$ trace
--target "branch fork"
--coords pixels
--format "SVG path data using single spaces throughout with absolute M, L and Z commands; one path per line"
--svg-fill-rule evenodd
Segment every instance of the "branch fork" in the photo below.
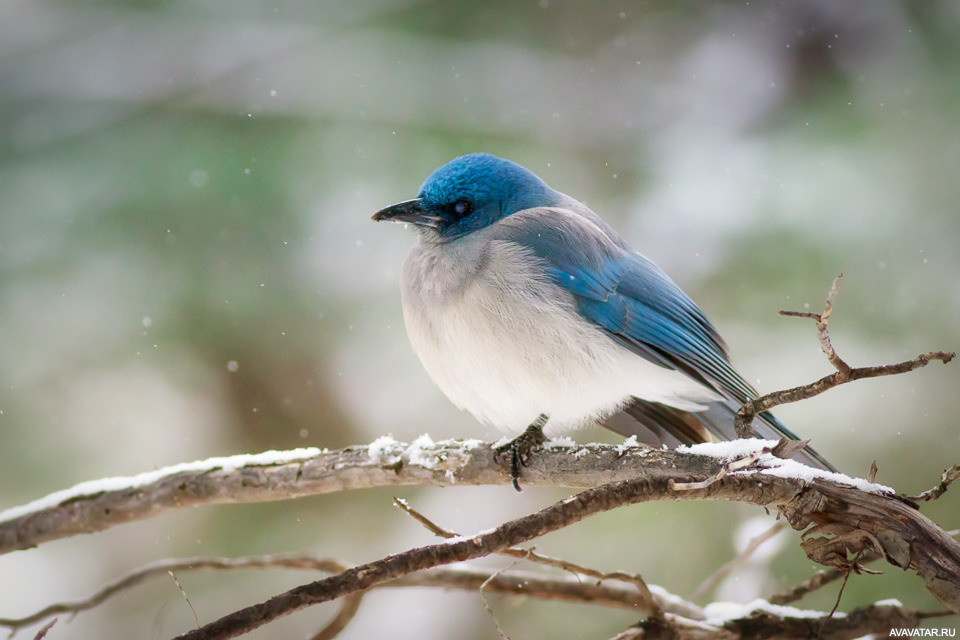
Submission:
M 834 300 L 839 290 L 842 274 L 835 278 L 827 295 L 824 310 L 820 313 L 789 311 L 780 311 L 778 315 L 813 319 L 816 323 L 818 339 L 823 352 L 836 372 L 809 384 L 767 394 L 746 403 L 738 410 L 735 420 L 735 430 L 739 438 L 749 438 L 755 435 L 750 425 L 757 414 L 779 405 L 811 398 L 842 384 L 861 379 L 905 373 L 925 366 L 933 361 L 948 363 L 957 355 L 953 352 L 936 351 L 922 354 L 913 359 L 894 364 L 867 367 L 853 368 L 840 357 L 833 346 L 829 335 L 828 320 L 832 312 Z

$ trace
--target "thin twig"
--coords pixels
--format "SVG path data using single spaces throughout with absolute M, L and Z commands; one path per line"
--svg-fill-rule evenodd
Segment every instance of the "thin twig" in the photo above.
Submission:
M 738 471 L 745 469 L 756 463 L 764 455 L 771 453 L 770 448 L 764 447 L 763 449 L 740 458 L 725 463 L 721 469 L 715 474 L 701 481 L 689 482 L 679 482 L 671 480 L 669 485 L 671 489 L 679 491 L 687 491 L 705 489 L 729 474 Z
M 55 618 L 41 628 L 34 637 L 34 640 L 42 640 L 47 634 L 52 627 L 57 623 L 58 619 Z
M 832 608 L 818 629 L 817 640 L 820 640 L 824 629 L 828 621 L 833 618 L 836 612 L 839 607 L 843 592 L 848 582 L 851 571 L 847 570 L 844 577 Z
M 842 273 L 833 282 L 826 298 L 824 311 L 819 314 L 808 312 L 780 311 L 779 315 L 814 319 L 817 325 L 818 337 L 821 348 L 828 360 L 835 367 L 836 372 L 809 384 L 770 393 L 745 403 L 738 410 L 735 420 L 735 430 L 740 438 L 750 437 L 754 435 L 750 425 L 757 414 L 779 405 L 811 398 L 837 386 L 856 380 L 905 373 L 927 365 L 931 361 L 937 360 L 947 364 L 957 355 L 953 352 L 938 351 L 922 354 L 913 359 L 894 364 L 855 368 L 846 363 L 837 353 L 833 346 L 829 336 L 828 321 L 839 286 Z
M 661 604 L 651 591 L 641 576 L 620 571 L 610 572 L 604 572 L 570 562 L 565 560 L 536 553 L 533 549 L 523 549 L 510 547 L 497 552 L 501 555 L 527 560 L 542 565 L 561 569 L 571 573 L 593 578 L 599 581 L 616 580 L 634 585 L 647 603 L 642 608 L 654 615 L 661 611 Z M 417 521 L 435 535 L 449 539 L 459 535 L 441 527 L 413 508 L 404 500 L 400 498 L 394 498 L 394 504 Z M 702 611 L 691 603 L 684 603 L 687 616 L 692 611 L 696 614 L 702 615 Z
M 343 599 L 339 610 L 335 617 L 323 628 L 313 636 L 310 640 L 331 640 L 341 632 L 352 620 L 355 616 L 366 591 L 360 591 L 346 595 Z
M 499 576 L 507 572 L 519 563 L 521 559 L 517 559 L 507 567 L 491 574 L 489 578 L 482 583 L 478 589 L 484 608 L 493 621 L 496 628 L 502 640 L 510 640 L 509 637 L 501 627 L 499 619 L 489 603 L 484 592 L 489 584 L 490 584 Z
M 844 577 L 849 574 L 849 569 L 831 568 L 826 570 L 819 571 L 796 586 L 773 595 L 768 600 L 771 604 L 784 605 L 796 602 L 824 586 Z M 878 555 L 866 551 L 859 562 L 866 563 L 879 559 Z
M 12 633 L 56 615 L 65 614 L 73 615 L 94 608 L 112 597 L 137 585 L 153 577 L 169 573 L 201 569 L 225 570 L 248 569 L 283 568 L 307 569 L 333 573 L 338 573 L 349 566 L 334 560 L 304 555 L 284 555 L 280 554 L 236 558 L 216 557 L 198 557 L 160 560 L 135 569 L 123 576 L 110 582 L 94 593 L 83 599 L 53 604 L 23 618 L 0 618 L 0 626 L 10 629 Z
M 916 496 L 910 499 L 918 502 L 935 500 L 945 493 L 950 484 L 960 478 L 960 463 L 944 471 L 938 484 Z
M 177 577 L 172 570 L 168 570 L 167 572 L 173 580 L 176 586 L 189 608 L 195 620 L 197 627 L 200 627 L 200 620 L 196 610 L 185 590 L 184 590 Z

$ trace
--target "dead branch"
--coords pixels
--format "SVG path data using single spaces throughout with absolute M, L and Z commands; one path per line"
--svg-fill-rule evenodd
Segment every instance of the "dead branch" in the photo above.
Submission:
M 461 567 L 441 567 L 412 574 L 377 586 L 382 587 L 437 587 L 475 592 L 486 582 L 485 591 L 643 611 L 650 611 L 649 596 L 655 599 L 658 610 L 693 619 L 701 619 L 705 617 L 702 609 L 660 589 L 652 597 L 642 592 L 634 581 L 621 577 L 617 572 L 606 574 L 561 561 L 548 566 L 557 566 L 583 576 L 596 577 L 598 581 L 585 581 L 575 576 L 566 578 L 521 571 L 507 571 L 493 575 L 490 570 Z M 19 618 L 0 618 L 0 626 L 14 633 L 58 615 L 75 615 L 93 608 L 148 580 L 172 571 L 179 573 L 201 570 L 231 571 L 236 570 L 297 569 L 335 574 L 345 570 L 349 565 L 341 561 L 309 554 L 274 554 L 233 558 L 204 556 L 162 560 L 144 565 L 109 583 L 85 598 L 50 605 L 32 614 Z M 314 639 L 333 636 L 333 629 L 341 630 L 360 602 L 358 597 L 352 602 L 347 602 L 335 618 Z
M 30 548 L 46 542 L 83 533 L 97 532 L 119 524 L 154 517 L 169 511 L 191 506 L 283 500 L 346 490 L 384 486 L 434 486 L 507 484 L 510 475 L 494 462 L 491 444 L 474 441 L 449 441 L 409 444 L 381 439 L 378 445 L 358 446 L 332 451 L 314 450 L 310 455 L 274 465 L 248 461 L 252 456 L 241 456 L 246 462 L 231 464 L 220 462 L 208 468 L 184 471 L 178 466 L 156 472 L 157 478 L 146 484 L 127 486 L 124 478 L 112 479 L 119 489 L 87 491 L 88 483 L 41 500 L 35 508 L 29 505 L 0 514 L 0 553 Z M 645 475 L 677 480 L 692 477 L 707 478 L 718 473 L 717 460 L 684 452 L 653 450 L 645 448 L 590 444 L 586 445 L 551 446 L 533 455 L 524 471 L 525 485 L 589 487 Z
M 372 444 L 333 451 L 311 449 L 282 462 L 258 462 L 259 456 L 244 455 L 212 460 L 210 465 L 191 465 L 186 471 L 179 465 L 159 470 L 148 483 L 138 482 L 138 478 L 113 478 L 111 484 L 120 488 L 104 489 L 97 483 L 85 483 L 27 505 L 0 513 L 0 554 L 30 548 L 49 541 L 79 534 L 97 532 L 119 524 L 150 518 L 177 509 L 193 506 L 283 500 L 367 487 L 411 485 L 429 486 L 494 484 L 509 481 L 508 474 L 491 462 L 491 449 L 478 441 L 451 441 L 411 445 L 383 438 Z
M 848 569 L 832 568 L 819 571 L 797 585 L 773 595 L 768 599 L 771 604 L 786 605 L 798 601 L 824 586 L 844 577 L 848 574 Z M 871 563 L 881 559 L 880 555 L 873 551 L 864 550 L 857 560 L 858 564 L 863 565 Z M 951 538 L 960 535 L 960 529 L 946 532 Z
M 590 515 L 624 505 L 665 498 L 677 500 L 694 499 L 736 500 L 778 510 L 796 530 L 814 528 L 803 547 L 811 559 L 832 566 L 852 566 L 848 556 L 867 548 L 878 549 L 891 564 L 916 571 L 925 581 L 928 589 L 953 611 L 960 611 L 960 545 L 920 513 L 911 504 L 889 493 L 864 491 L 829 478 L 835 474 L 823 473 L 813 480 L 781 476 L 758 469 L 724 475 L 703 489 L 674 490 L 668 477 L 638 477 L 587 490 L 530 515 L 503 524 L 494 529 L 469 538 L 457 538 L 439 544 L 413 549 L 347 570 L 335 576 L 298 587 L 259 604 L 238 611 L 179 637 L 183 639 L 233 638 L 270 621 L 316 603 L 332 600 L 425 569 L 495 553 L 574 523 Z M 796 464 L 770 457 L 760 463 Z M 699 480 L 691 476 L 681 480 L 689 484 Z M 717 464 L 711 476 L 718 474 L 723 465 Z
M 828 320 L 833 308 L 833 301 L 839 289 L 842 273 L 833 282 L 826 298 L 824 312 L 817 314 L 808 312 L 780 311 L 779 315 L 814 319 L 816 323 L 819 342 L 824 353 L 836 372 L 809 384 L 770 393 L 746 403 L 738 410 L 735 421 L 735 430 L 740 438 L 754 437 L 751 424 L 756 415 L 779 405 L 811 398 L 840 385 L 861 379 L 906 373 L 925 366 L 932 361 L 950 362 L 956 354 L 952 352 L 939 351 L 922 354 L 913 359 L 894 364 L 854 368 L 840 358 L 832 344 L 828 329 Z
M 385 565 L 354 569 L 334 580 L 340 586 L 320 586 L 306 590 L 314 597 L 330 598 L 357 591 L 424 567 L 442 564 L 444 558 L 475 557 L 516 545 L 552 529 L 543 519 L 569 524 L 593 512 L 635 502 L 660 499 L 712 499 L 735 500 L 780 510 L 797 530 L 835 522 L 840 529 L 816 530 L 803 547 L 811 558 L 826 565 L 849 568 L 851 555 L 865 548 L 876 548 L 894 565 L 916 571 L 926 581 L 929 590 L 954 611 L 960 610 L 960 545 L 918 512 L 913 504 L 885 491 L 861 491 L 847 477 L 825 472 L 815 473 L 799 464 L 764 455 L 753 468 L 728 473 L 702 488 L 678 491 L 669 482 L 700 483 L 721 473 L 727 460 L 685 451 L 667 451 L 599 445 L 548 448 L 534 455 L 525 471 L 526 484 L 574 486 L 607 481 L 606 485 L 556 505 L 557 513 L 533 516 L 505 525 L 513 535 L 502 544 L 487 541 L 480 547 L 446 544 L 424 556 L 398 556 Z M 370 447 L 354 447 L 336 452 L 320 452 L 314 458 L 272 466 L 256 466 L 192 474 L 183 472 L 160 478 L 155 485 L 79 497 L 0 524 L 0 541 L 16 548 L 90 529 L 82 520 L 89 513 L 97 524 L 107 525 L 153 514 L 144 507 L 152 501 L 156 511 L 205 502 L 232 502 L 278 499 L 351 486 L 480 483 L 484 481 L 510 482 L 507 474 L 494 464 L 490 445 L 449 442 L 413 447 L 399 443 L 380 447 L 373 455 Z M 789 465 L 797 465 L 808 477 L 789 477 Z M 772 443 L 755 439 L 752 443 L 758 452 Z M 186 495 L 192 499 L 169 499 Z
M 352 620 L 356 615 L 365 592 L 357 592 L 346 595 L 342 600 L 340 608 L 332 620 L 313 636 L 310 640 L 330 640 L 338 635 Z
M 944 471 L 938 484 L 931 488 L 912 498 L 915 501 L 919 502 L 936 500 L 946 492 L 950 484 L 960 478 L 960 463 Z
M 772 604 L 785 605 L 798 601 L 813 592 L 828 584 L 845 577 L 850 573 L 848 569 L 833 568 L 819 571 L 796 586 L 773 595 L 768 599 Z M 878 560 L 880 555 L 867 551 L 858 559 L 859 563 L 864 564 Z
M 529 561 L 545 566 L 558 568 L 573 574 L 592 578 L 602 582 L 611 580 L 630 583 L 636 588 L 644 600 L 639 608 L 657 616 L 661 611 L 663 604 L 661 599 L 656 598 L 641 576 L 624 572 L 603 572 L 564 560 L 539 554 L 531 549 L 509 547 L 498 552 L 501 555 Z M 459 536 L 439 526 L 414 509 L 404 500 L 395 498 L 393 503 L 437 536 L 449 539 Z M 702 611 L 695 605 L 674 597 L 668 605 L 668 609 L 673 612 L 682 611 L 683 615 L 690 617 L 702 617 Z
M 304 555 L 276 554 L 236 558 L 204 556 L 161 560 L 141 566 L 110 582 L 88 597 L 72 601 L 53 604 L 23 618 L 0 618 L 0 627 L 5 627 L 13 633 L 52 617 L 63 614 L 74 615 L 94 608 L 115 596 L 157 576 L 203 569 L 222 571 L 248 569 L 303 569 L 337 574 L 349 566 L 333 559 Z

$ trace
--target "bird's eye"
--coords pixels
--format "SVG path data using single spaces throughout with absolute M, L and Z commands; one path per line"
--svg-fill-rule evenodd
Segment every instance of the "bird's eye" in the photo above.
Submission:
M 453 205 L 453 210 L 457 217 L 462 218 L 470 214 L 473 210 L 473 206 L 471 202 L 465 199 L 461 199 L 456 201 Z

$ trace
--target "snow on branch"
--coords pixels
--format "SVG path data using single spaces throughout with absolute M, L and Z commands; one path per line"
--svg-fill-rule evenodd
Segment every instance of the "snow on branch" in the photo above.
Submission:
M 686 470 L 645 474 L 589 489 L 546 508 L 471 537 L 458 537 L 399 553 L 296 588 L 260 603 L 240 610 L 178 637 L 183 640 L 232 638 L 300 609 L 374 587 L 421 570 L 497 553 L 572 524 L 597 513 L 630 504 L 663 499 L 736 500 L 778 511 L 797 530 L 807 530 L 804 551 L 819 563 L 857 570 L 857 564 L 848 557 L 869 548 L 878 551 L 894 566 L 912 569 L 925 580 L 928 590 L 954 612 L 960 612 L 960 545 L 916 509 L 915 504 L 882 487 L 870 488 L 864 480 L 854 484 L 838 474 L 816 471 L 790 461 L 768 460 L 771 454 L 761 455 L 756 467 L 723 474 L 722 457 L 680 452 L 672 460 L 684 468 L 694 463 L 711 469 L 716 480 L 700 488 L 674 488 L 675 481 L 690 485 L 703 477 L 702 471 L 694 474 Z M 784 470 L 794 465 L 808 471 L 788 474 Z M 741 442 L 743 448 L 755 441 Z M 758 441 L 767 447 L 773 443 Z
M 509 481 L 509 474 L 495 462 L 490 444 L 474 440 L 432 442 L 426 435 L 407 445 L 385 436 L 366 446 L 350 447 L 334 451 L 309 449 L 215 458 L 172 466 L 136 476 L 107 478 L 83 483 L 24 505 L 0 512 L 0 553 L 29 548 L 56 539 L 103 530 L 118 524 L 144 519 L 187 506 L 284 500 L 351 489 L 407 485 L 430 486 L 500 484 Z M 692 474 L 708 478 L 718 471 L 718 460 L 739 458 L 762 451 L 771 441 L 749 440 L 682 447 L 676 451 L 654 450 L 638 445 L 577 445 L 567 438 L 550 441 L 543 451 L 532 457 L 524 473 L 525 485 L 591 487 L 644 474 L 680 481 Z M 768 473 L 791 473 L 803 478 L 830 477 L 861 488 L 892 493 L 890 489 L 838 474 L 822 472 L 767 455 Z
M 927 588 L 949 608 L 960 613 L 960 545 L 917 510 L 915 503 L 882 485 L 808 467 L 770 454 L 775 441 L 751 440 L 686 447 L 673 451 L 596 444 L 580 446 L 556 441 L 532 458 L 523 478 L 528 485 L 594 486 L 571 498 L 472 538 L 459 537 L 436 545 L 419 548 L 348 570 L 228 616 L 203 633 L 193 631 L 184 638 L 227 638 L 251 628 L 251 619 L 261 624 L 304 607 L 376 586 L 416 571 L 494 553 L 568 525 L 590 515 L 624 505 L 655 500 L 734 500 L 778 511 L 795 529 L 805 532 L 802 547 L 811 559 L 829 566 L 859 570 L 854 558 L 862 551 L 873 550 L 895 566 L 914 571 L 925 581 Z M 448 441 L 435 444 L 422 437 L 413 446 L 382 438 L 369 446 L 322 452 L 305 451 L 247 457 L 237 466 L 229 458 L 157 471 L 150 481 L 123 485 L 116 479 L 105 481 L 103 491 L 94 483 L 29 508 L 7 511 L 14 515 L 0 523 L 0 538 L 4 549 L 23 548 L 59 537 L 107 527 L 187 505 L 274 500 L 360 487 L 407 484 L 434 485 L 508 483 L 508 474 L 494 462 L 489 443 Z M 730 462 L 755 457 L 752 466 L 731 470 Z

